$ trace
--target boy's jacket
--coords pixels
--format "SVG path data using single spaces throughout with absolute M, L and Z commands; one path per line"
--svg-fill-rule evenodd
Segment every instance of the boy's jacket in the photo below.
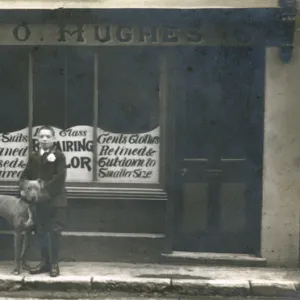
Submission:
M 67 201 L 65 184 L 66 178 L 66 159 L 64 154 L 59 150 L 54 148 L 47 152 L 42 155 L 41 156 L 40 151 L 34 152 L 30 155 L 27 165 L 22 174 L 19 181 L 26 180 L 35 180 L 39 179 L 43 180 L 45 184 L 44 187 L 47 193 L 49 194 L 52 205 L 56 207 L 62 207 L 67 206 Z M 55 161 L 48 161 L 47 156 L 51 153 L 55 155 Z

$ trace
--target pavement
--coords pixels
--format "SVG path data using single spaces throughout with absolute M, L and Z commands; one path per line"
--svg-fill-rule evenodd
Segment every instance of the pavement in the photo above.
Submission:
M 147 264 L 114 263 L 66 262 L 60 262 L 61 276 L 52 279 L 48 274 L 36 275 L 31 275 L 24 271 L 21 275 L 16 276 L 12 274 L 13 262 L 0 262 L 0 293 L 26 291 L 65 292 L 82 292 L 96 294 L 111 292 L 131 293 L 139 295 L 162 295 L 217 296 L 229 297 L 241 296 L 300 297 L 300 269 L 289 269 L 262 267 L 241 267 L 193 265 Z M 31 265 L 36 264 L 31 261 Z

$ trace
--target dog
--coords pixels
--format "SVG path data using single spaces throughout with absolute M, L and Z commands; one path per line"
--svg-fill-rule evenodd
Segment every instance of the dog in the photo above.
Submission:
M 29 245 L 29 240 L 33 230 L 35 209 L 37 203 L 42 201 L 44 183 L 40 180 L 25 180 L 20 183 L 20 198 L 6 195 L 0 195 L 0 217 L 4 218 L 14 229 L 14 262 L 15 264 L 13 274 L 16 275 L 20 274 L 21 268 L 25 269 L 29 268 L 26 263 L 26 256 Z M 24 233 L 24 239 L 21 238 Z

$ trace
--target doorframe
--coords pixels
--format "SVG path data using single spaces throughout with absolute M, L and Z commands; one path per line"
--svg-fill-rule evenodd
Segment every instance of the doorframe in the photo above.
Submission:
M 186 114 L 186 78 L 183 74 L 184 66 L 184 61 L 181 63 L 178 62 L 178 56 L 174 62 L 174 52 L 172 53 L 176 47 L 172 48 L 164 54 L 168 57 L 166 67 L 166 71 L 167 83 L 165 87 L 167 91 L 165 95 L 168 104 L 166 107 L 168 113 L 166 115 L 166 127 L 167 131 L 166 138 L 166 150 L 168 154 L 166 161 L 166 189 L 168 197 L 166 204 L 166 213 L 165 242 L 163 252 L 169 254 L 173 252 L 176 236 L 179 232 L 180 225 L 183 214 L 176 213 L 183 210 L 182 180 L 179 171 L 181 167 L 183 158 L 183 143 L 177 142 L 182 137 L 184 133 Z M 212 199 L 217 199 L 220 192 L 222 181 L 222 175 L 216 177 L 212 182 L 208 182 L 208 189 L 215 195 Z M 251 232 L 257 240 L 253 242 L 255 248 L 250 254 L 255 254 L 260 257 L 260 234 L 256 231 Z M 214 211 L 209 218 L 208 223 L 213 219 L 220 220 L 214 216 L 220 213 L 220 207 L 215 211 L 216 208 L 215 203 L 219 201 L 214 201 L 213 208 L 209 211 Z M 246 226 L 249 226 L 249 216 L 246 210 Z M 212 228 L 219 227 L 217 222 L 209 225 Z M 207 168 L 213 173 L 214 163 Z M 259 225 L 261 229 L 261 208 L 260 211 L 260 221 Z M 261 195 L 260 208 L 262 205 L 263 198 Z M 218 161 L 223 164 L 225 160 L 221 159 Z M 249 205 L 249 200 L 246 200 L 246 205 Z M 246 182 L 248 186 L 252 183 Z M 260 178 L 261 184 L 262 186 L 262 178 Z M 262 195 L 262 190 L 258 194 Z M 248 227 L 245 227 L 245 233 Z M 234 163 L 233 161 L 228 163 Z
M 183 64 L 176 56 L 176 52 L 180 51 L 180 47 L 173 46 L 173 47 L 164 49 L 163 53 L 165 62 L 163 71 L 165 75 L 160 87 L 164 90 L 163 94 L 165 98 L 165 109 L 167 110 L 165 123 L 166 125 L 166 146 L 165 148 L 167 155 L 165 162 L 165 174 L 166 172 L 165 189 L 167 194 L 165 228 L 165 236 L 164 245 L 162 253 L 169 254 L 173 252 L 175 235 L 178 227 L 178 216 L 176 215 L 176 211 L 181 203 L 181 195 L 182 190 L 180 184 L 180 177 L 177 169 L 180 167 L 180 154 L 182 150 L 179 147 L 180 143 L 176 142 L 181 135 L 177 133 L 182 131 L 182 104 L 185 103 L 185 76 L 183 76 Z

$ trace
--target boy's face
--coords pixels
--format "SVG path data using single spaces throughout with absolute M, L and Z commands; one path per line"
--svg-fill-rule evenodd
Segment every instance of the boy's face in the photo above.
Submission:
M 55 139 L 55 138 L 50 130 L 46 129 L 43 129 L 39 132 L 38 137 L 39 143 L 42 149 L 46 150 L 47 149 L 51 148 L 53 146 Z

